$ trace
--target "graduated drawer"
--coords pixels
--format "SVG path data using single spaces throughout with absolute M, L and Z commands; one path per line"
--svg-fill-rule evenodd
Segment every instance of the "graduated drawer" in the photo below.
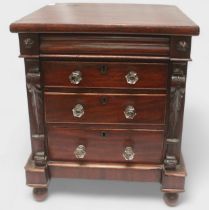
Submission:
M 45 118 L 46 122 L 51 123 L 130 123 L 153 124 L 165 124 L 166 104 L 166 94 L 113 94 L 91 93 L 62 93 L 44 92 L 45 110 Z
M 43 81 L 45 87 L 54 87 L 77 88 L 115 88 L 150 89 L 167 89 L 168 67 L 168 63 L 118 63 L 86 62 L 80 62 L 58 61 L 41 61 L 41 68 L 43 72 Z
M 89 129 L 70 129 L 66 127 L 50 127 L 50 125 L 47 129 L 48 135 L 48 154 L 50 160 L 65 161 L 72 161 L 79 160 L 95 162 L 124 162 L 155 163 L 160 163 L 162 160 L 163 151 L 164 131 L 150 130 L 129 130 L 123 129 L 103 130 L 97 129 L 93 130 Z

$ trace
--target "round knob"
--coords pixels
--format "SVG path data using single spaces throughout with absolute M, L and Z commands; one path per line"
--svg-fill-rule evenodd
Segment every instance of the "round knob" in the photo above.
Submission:
M 75 149 L 74 154 L 77 159 L 83 159 L 85 157 L 86 153 L 85 149 L 86 151 L 86 149 L 84 145 L 80 145 Z
M 82 75 L 80 71 L 73 71 L 69 77 L 70 82 L 73 84 L 79 84 L 82 79 Z
M 133 85 L 134 83 L 135 85 L 138 80 L 139 79 L 137 73 L 133 71 L 130 71 L 125 77 L 128 84 L 132 84 Z
M 84 114 L 84 108 L 81 104 L 77 104 L 72 110 L 73 114 L 74 117 L 81 118 Z
M 127 120 L 128 119 L 132 119 L 136 116 L 136 112 L 134 107 L 129 105 L 130 106 L 127 106 L 124 112 L 124 114 Z
M 126 147 L 124 151 L 123 156 L 125 160 L 133 160 L 135 155 L 134 151 L 133 151 L 132 147 Z

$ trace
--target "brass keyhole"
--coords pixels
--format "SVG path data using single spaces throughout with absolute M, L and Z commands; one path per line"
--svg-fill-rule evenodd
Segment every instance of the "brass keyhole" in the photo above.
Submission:
M 108 100 L 106 96 L 102 96 L 100 99 L 101 104 L 104 104 L 102 105 L 107 104 Z
M 100 71 L 100 73 L 104 75 L 105 74 L 107 74 L 107 66 L 106 65 L 102 65 Z
M 101 134 L 102 137 L 106 137 L 107 135 L 108 134 L 104 131 L 102 131 Z

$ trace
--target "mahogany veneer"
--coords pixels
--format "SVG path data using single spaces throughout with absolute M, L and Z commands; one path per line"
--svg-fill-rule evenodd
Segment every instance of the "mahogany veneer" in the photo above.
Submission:
M 52 87 L 75 88 L 79 89 L 82 88 L 96 88 L 129 89 L 158 89 L 165 90 L 167 89 L 168 67 L 168 63 L 118 63 L 113 62 L 109 63 L 101 62 L 72 62 L 62 61 L 64 62 L 56 61 L 41 61 L 41 67 L 43 71 L 43 82 L 46 87 Z M 73 84 L 69 82 L 69 76 L 75 69 L 80 71 L 82 75 L 82 80 L 79 85 Z M 140 76 L 139 80 L 141 80 L 133 86 L 127 83 L 125 76 L 131 71 L 135 71 Z
M 76 157 L 74 155 L 74 150 L 76 146 L 81 144 L 86 146 L 87 152 L 84 161 L 91 162 L 124 162 L 124 158 L 121 158 L 121 153 L 124 149 L 125 146 L 133 145 L 135 149 L 136 157 L 131 161 L 137 163 L 161 163 L 163 156 L 163 147 L 164 131 L 156 130 L 155 131 L 151 130 L 147 131 L 148 130 L 113 129 L 109 130 L 103 129 L 104 130 L 82 129 L 74 129 L 55 127 L 50 126 L 47 128 L 48 136 L 48 152 L 50 160 L 69 161 L 76 161 Z
M 166 100 L 166 94 L 131 94 L 111 94 L 89 93 L 64 93 L 44 92 L 45 110 L 45 121 L 48 123 L 96 123 L 123 123 L 130 124 L 128 123 L 155 124 L 165 124 Z M 85 110 L 85 114 L 80 118 L 76 118 L 71 114 L 72 110 L 76 104 L 82 104 Z M 136 115 L 133 119 L 126 119 L 124 115 L 124 111 L 129 104 L 135 107 Z
M 41 201 L 47 197 L 47 187 L 51 178 L 77 178 L 161 182 L 165 201 L 168 205 L 175 206 L 179 192 L 183 192 L 186 172 L 181 153 L 181 141 L 187 68 L 187 64 L 190 60 L 191 42 L 191 36 L 199 34 L 199 27 L 175 6 L 155 5 L 89 4 L 56 4 L 46 6 L 10 25 L 10 31 L 19 33 L 20 49 L 20 56 L 24 58 L 25 62 L 28 103 L 30 120 L 32 152 L 25 168 L 27 184 L 34 188 L 33 192 L 36 200 Z

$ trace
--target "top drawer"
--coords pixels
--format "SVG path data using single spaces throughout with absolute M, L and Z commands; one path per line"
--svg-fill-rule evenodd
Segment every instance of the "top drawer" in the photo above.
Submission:
M 78 55 L 82 54 L 101 55 L 118 55 L 141 56 L 161 56 L 165 57 L 169 56 L 170 47 L 169 46 L 169 38 L 164 36 L 157 36 L 153 37 L 149 36 L 138 36 L 134 35 L 134 36 L 100 35 L 88 35 L 66 34 L 42 34 L 40 38 L 40 54 L 73 54 Z
M 59 61 L 41 61 L 41 68 L 43 72 L 43 81 L 45 87 L 53 87 L 76 88 L 115 88 L 120 89 L 124 88 L 139 89 L 167 89 L 168 71 L 168 63 L 133 63 L 105 62 L 107 63 L 99 62 L 81 62 Z

